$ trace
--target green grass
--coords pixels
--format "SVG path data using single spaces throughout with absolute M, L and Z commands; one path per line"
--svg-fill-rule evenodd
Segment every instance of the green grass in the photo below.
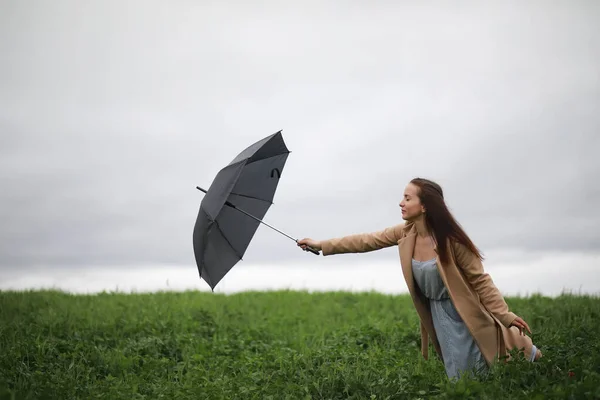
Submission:
M 359 399 L 474 398 L 573 399 L 600 398 L 600 298 L 568 295 L 552 298 L 538 296 L 506 299 L 512 309 L 532 326 L 534 342 L 545 352 L 540 363 L 529 363 L 519 357 L 508 364 L 497 364 L 488 376 L 475 380 L 447 381 L 442 363 L 435 358 L 425 361 L 420 357 L 418 319 L 409 297 L 366 293 L 250 292 L 227 296 L 203 292 L 128 294 L 71 295 L 59 292 L 0 292 L 0 399 L 204 399 Z

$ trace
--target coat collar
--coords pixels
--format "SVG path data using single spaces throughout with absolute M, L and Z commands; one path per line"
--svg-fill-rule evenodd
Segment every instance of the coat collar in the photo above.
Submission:
M 404 233 L 403 238 L 398 241 L 399 246 L 402 242 L 403 242 L 407 240 L 412 240 L 413 244 L 412 245 L 414 250 L 414 241 L 416 240 L 417 232 L 416 225 L 412 222 L 407 222 L 404 227 L 403 229 Z M 438 254 L 438 250 L 437 243 L 433 242 L 434 247 L 434 251 Z
M 414 248 L 414 242 L 415 235 L 405 237 L 400 241 L 399 246 L 400 260 L 403 274 L 408 288 L 411 295 L 415 296 L 414 287 L 413 277 L 412 270 L 412 255 Z
M 412 270 L 412 258 L 416 241 L 416 227 L 412 224 L 407 224 L 405 227 L 405 233 L 402 238 L 398 243 L 400 259 L 403 274 L 410 293 L 414 298 L 416 296 Z

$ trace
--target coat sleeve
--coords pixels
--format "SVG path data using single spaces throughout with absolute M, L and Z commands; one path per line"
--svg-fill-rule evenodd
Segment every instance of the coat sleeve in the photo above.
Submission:
M 480 259 L 464 245 L 454 242 L 453 247 L 457 265 L 463 272 L 466 278 L 470 284 L 478 294 L 482 303 L 507 329 L 517 316 L 509 310 L 508 306 L 499 290 L 494 283 L 490 275 L 484 271 L 483 265 Z
M 343 237 L 325 240 L 321 241 L 322 252 L 324 256 L 329 255 L 347 253 L 359 253 L 368 252 L 396 245 L 398 241 L 402 238 L 404 228 L 404 224 L 403 223 L 389 227 L 377 232 L 356 234 Z

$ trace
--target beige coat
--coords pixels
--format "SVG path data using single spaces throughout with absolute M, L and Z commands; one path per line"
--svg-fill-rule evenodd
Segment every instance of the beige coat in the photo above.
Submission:
M 500 357 L 509 356 L 507 351 L 514 348 L 523 349 L 525 357 L 530 358 L 532 350 L 532 341 L 527 335 L 521 335 L 518 328 L 509 326 L 516 317 L 514 313 L 510 312 L 504 299 L 489 275 L 485 273 L 481 261 L 463 245 L 449 241 L 450 262 L 443 266 L 437 256 L 438 270 L 457 311 L 469 330 L 489 365 Z M 322 241 L 322 251 L 325 256 L 334 254 L 367 252 L 398 245 L 402 272 L 420 320 L 421 336 L 421 351 L 424 358 L 428 358 L 429 337 L 439 357 L 443 360 L 441 351 L 435 330 L 428 302 L 415 283 L 412 274 L 412 260 L 417 234 L 415 225 L 409 222 L 387 228 L 379 232 L 358 234 Z

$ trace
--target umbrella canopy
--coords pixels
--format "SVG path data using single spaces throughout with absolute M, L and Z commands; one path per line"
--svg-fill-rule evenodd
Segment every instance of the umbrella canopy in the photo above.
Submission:
M 213 290 L 218 283 L 239 260 L 241 260 L 262 219 L 270 207 L 288 156 L 290 152 L 284 142 L 280 131 L 253 144 L 244 150 L 217 174 L 201 203 L 193 233 L 193 244 L 196 261 L 201 278 L 205 280 Z

